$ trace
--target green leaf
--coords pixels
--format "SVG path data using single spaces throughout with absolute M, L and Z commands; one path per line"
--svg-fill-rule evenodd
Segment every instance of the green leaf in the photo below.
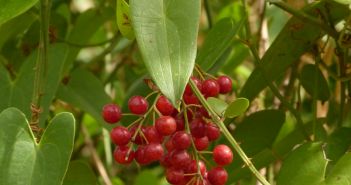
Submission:
M 0 167 L 0 184 L 34 184 L 38 185 L 55 184 L 61 185 L 73 150 L 75 127 L 75 121 L 73 115 L 69 113 L 63 113 L 59 114 L 50 122 L 41 139 L 39 144 L 37 144 L 31 131 L 28 122 L 23 114 L 17 109 L 11 108 L 4 111 L 0 114 Z
M 118 26 L 121 33 L 125 38 L 129 40 L 133 40 L 135 37 L 131 20 L 130 15 L 129 5 L 123 0 L 117 0 L 117 9 L 116 13 L 117 21 Z
M 69 81 L 66 85 L 62 83 L 60 84 L 56 94 L 56 97 L 70 104 L 83 110 L 92 116 L 104 127 L 110 131 L 115 127 L 115 125 L 106 123 L 102 116 L 102 110 L 105 105 L 110 103 L 111 101 L 109 97 L 104 90 L 102 82 L 98 79 L 90 72 L 86 70 L 81 68 L 77 68 L 70 74 Z
M 32 102 L 32 98 L 34 83 L 35 71 L 33 70 L 36 66 L 38 54 L 38 48 L 28 57 L 20 69 L 18 77 L 12 82 L 7 71 L 3 65 L 0 65 L 0 73 L 1 78 L 0 83 L 0 97 L 7 97 L 5 101 L 0 101 L 0 111 L 10 107 L 15 107 L 22 111 L 26 116 L 28 120 L 31 120 L 32 110 L 31 112 L 30 105 Z M 59 43 L 50 45 L 49 50 L 49 59 L 47 77 L 45 84 L 45 90 L 44 92 L 45 96 L 43 96 L 42 101 L 43 113 L 39 115 L 39 127 L 45 128 L 46 115 L 49 113 L 49 109 L 50 105 L 58 87 L 62 65 L 68 51 L 68 48 L 66 44 Z
M 315 65 L 311 64 L 306 64 L 302 69 L 300 79 L 301 77 L 301 84 L 308 93 L 309 93 L 312 97 L 314 93 L 315 75 Z M 317 92 L 318 90 L 317 99 L 321 101 L 322 101 L 322 103 L 329 100 L 330 94 L 328 84 L 322 73 L 319 68 L 318 73 L 318 87 Z
M 0 1 L 0 25 L 13 18 L 21 14 L 33 6 L 38 0 L 27 0 L 23 1 L 13 0 L 15 1 L 7 0 L 3 0 L 5 1 Z
M 333 0 L 336 2 L 343 4 L 350 4 L 351 2 L 351 0 Z
M 207 101 L 209 104 L 218 115 L 223 115 L 224 111 L 227 109 L 228 105 L 227 103 L 222 100 L 221 100 L 217 98 L 209 97 L 207 100 Z
M 130 0 L 130 11 L 134 29 L 138 43 L 140 49 L 145 63 L 150 75 L 155 83 L 176 109 L 179 105 L 179 101 L 182 97 L 186 85 L 193 70 L 196 53 L 198 26 L 200 18 L 200 10 L 201 2 L 197 0 L 180 0 L 176 1 L 158 0 Z
M 85 162 L 81 161 L 73 161 L 69 163 L 69 166 L 64 179 L 63 184 L 64 185 L 97 185 L 98 183 L 94 173 L 92 170 Z
M 347 151 L 351 145 L 351 128 L 349 128 L 341 127 L 333 132 L 329 137 L 329 140 L 325 148 L 326 157 L 331 160 L 327 165 L 326 174 L 328 174 L 333 168 L 338 161 L 340 157 L 342 157 Z
M 322 142 L 308 142 L 294 149 L 287 157 L 284 161 L 277 176 L 277 185 L 287 185 L 285 184 L 294 185 L 316 185 L 320 183 L 324 180 L 324 174 L 327 162 L 324 158 L 322 145 L 325 144 Z
M 249 106 L 249 101 L 245 98 L 239 98 L 230 103 L 225 113 L 225 116 L 231 118 L 236 117 L 243 113 Z
M 330 173 L 325 180 L 325 182 L 320 184 L 327 185 L 341 185 L 350 184 L 351 180 L 351 173 L 350 175 L 351 167 L 351 152 L 348 153 L 342 156 L 338 162 Z
M 150 170 L 145 170 L 138 174 L 138 175 L 135 180 L 134 184 L 132 185 L 154 185 L 158 184 L 158 179 L 156 175 Z
M 243 20 L 238 23 L 233 30 L 233 21 L 229 18 L 223 18 L 222 20 L 218 21 L 210 31 L 203 44 L 198 54 L 195 62 L 200 65 L 201 68 L 205 71 L 209 70 L 216 61 L 224 52 L 230 45 L 232 43 L 235 38 L 237 32 L 241 26 L 243 21 Z
M 296 17 L 292 17 L 281 31 L 262 58 L 261 62 L 263 67 L 266 72 L 269 79 L 273 81 L 281 75 L 299 58 L 308 51 L 312 50 L 318 39 L 324 32 L 316 26 L 303 22 L 302 20 Z M 323 1 L 309 4 L 301 10 L 307 13 L 318 18 L 317 14 L 313 12 L 313 9 L 319 9 L 323 15 L 330 15 L 333 22 L 337 22 L 350 15 L 350 11 L 348 8 L 337 3 L 329 2 L 327 6 Z M 238 97 L 245 97 L 251 101 L 267 86 L 266 82 L 258 68 L 255 68 L 243 87 Z M 301 26 L 304 25 L 304 29 L 294 31 L 293 34 L 294 38 L 291 37 L 291 27 Z M 326 13 L 325 6 L 329 9 L 330 13 Z M 304 42 L 300 41 L 304 39 Z

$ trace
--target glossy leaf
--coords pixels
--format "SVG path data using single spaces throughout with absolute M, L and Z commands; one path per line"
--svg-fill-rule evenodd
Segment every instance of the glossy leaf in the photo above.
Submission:
M 92 170 L 85 162 L 81 161 L 73 161 L 69 163 L 69 166 L 67 171 L 62 185 L 96 185 L 99 183 L 98 182 L 93 171 Z
M 342 185 L 349 184 L 351 181 L 351 173 L 350 175 L 351 167 L 351 152 L 348 152 L 348 153 L 342 156 L 337 163 L 325 180 L 325 182 L 323 183 L 320 184 L 322 185 Z
M 196 53 L 198 26 L 200 18 L 200 10 L 201 2 L 197 0 L 180 0 L 176 1 L 160 0 L 130 0 L 130 11 L 137 41 L 145 63 L 150 75 L 155 83 L 161 91 L 175 107 L 179 107 L 179 101 L 182 97 L 187 82 L 193 70 Z
M 310 64 L 306 64 L 302 69 L 300 79 L 301 77 L 301 84 L 308 93 L 309 93 L 312 97 L 314 93 L 315 77 L 315 65 Z M 317 92 L 318 90 L 317 99 L 323 102 L 328 101 L 330 96 L 330 93 L 327 81 L 326 80 L 321 71 L 319 69 L 318 74 L 318 87 Z
M 31 131 L 28 122 L 23 114 L 17 109 L 11 108 L 4 111 L 0 114 L 0 167 L 0 184 L 34 184 L 39 185 L 54 184 L 61 185 L 73 150 L 75 127 L 75 121 L 73 115 L 69 113 L 63 113 L 59 114 L 50 122 L 43 135 L 39 144 L 37 144 Z
M 150 170 L 145 170 L 138 174 L 138 175 L 135 180 L 134 184 L 132 185 L 154 185 L 158 184 L 158 179 L 156 175 Z
M 296 148 L 290 153 L 284 161 L 277 176 L 277 185 L 283 185 L 287 184 L 294 185 L 317 185 L 321 183 L 324 179 L 324 174 L 327 162 L 324 158 L 322 145 L 325 143 L 321 142 L 307 142 Z
M 0 97 L 7 97 L 5 101 L 0 101 L 0 111 L 10 107 L 15 107 L 22 111 L 26 116 L 29 121 L 31 118 L 32 112 L 30 108 L 30 104 L 32 103 L 32 96 L 33 92 L 35 71 L 32 69 L 36 67 L 37 60 L 37 56 L 38 48 L 28 57 L 20 69 L 18 76 L 13 83 L 8 73 L 4 66 L 0 64 Z M 66 44 L 59 43 L 61 44 L 54 44 L 50 45 L 49 50 L 49 61 L 48 68 L 47 77 L 45 85 L 45 96 L 43 96 L 42 101 L 43 113 L 39 115 L 39 126 L 44 128 L 47 114 L 49 113 L 49 109 L 50 105 L 58 87 L 63 62 L 68 52 L 68 48 Z
M 7 0 L 3 0 L 5 1 L 0 1 L 0 25 L 13 18 L 21 14 L 33 6 L 39 0 L 31 0 L 21 1 L 13 0 L 15 1 Z
M 273 81 L 281 75 L 300 57 L 308 51 L 312 50 L 318 38 L 323 34 L 322 30 L 315 26 L 304 22 L 300 19 L 296 17 L 292 17 L 281 31 L 262 58 L 261 62 L 266 72 L 269 79 Z M 264 89 L 267 85 L 259 69 L 255 68 L 239 94 L 239 97 L 245 97 L 251 101 Z M 348 8 L 337 3 L 328 2 L 328 8 L 330 12 L 331 18 L 334 22 L 337 22 L 348 16 L 351 12 Z M 308 5 L 301 10 L 317 18 L 319 16 L 311 10 L 313 9 L 319 9 L 324 15 L 328 15 L 325 11 L 326 2 L 315 2 Z M 291 27 L 299 27 L 303 25 L 303 29 L 294 31 L 293 34 L 294 38 L 291 37 Z M 304 42 L 300 41 L 304 39 Z
M 124 0 L 117 0 L 117 8 L 116 14 L 118 26 L 121 33 L 125 38 L 129 40 L 133 40 L 135 37 L 132 24 L 130 15 L 129 6 Z
M 113 124 L 109 124 L 105 122 L 102 116 L 102 110 L 105 105 L 110 103 L 111 101 L 109 97 L 104 90 L 102 82 L 98 79 L 90 72 L 82 68 L 78 68 L 72 72 L 69 79 L 67 85 L 62 83 L 60 84 L 56 94 L 56 97 L 70 104 L 83 110 L 92 116 L 104 127 L 110 131 L 116 126 Z
M 237 98 L 237 99 L 230 103 L 225 113 L 225 116 L 231 118 L 236 117 L 242 114 L 249 106 L 249 101 L 245 98 Z
M 328 143 L 324 149 L 325 149 L 326 157 L 331 160 L 328 164 L 326 171 L 327 175 L 333 168 L 338 161 L 340 157 L 341 157 L 347 152 L 351 145 L 351 128 L 349 128 L 341 127 L 330 134 Z
M 228 104 L 222 100 L 221 100 L 217 98 L 209 97 L 207 100 L 207 101 L 212 108 L 217 114 L 221 116 L 224 113 L 228 106 Z
M 195 62 L 200 65 L 201 68 L 205 71 L 209 70 L 216 61 L 225 51 L 228 48 L 235 38 L 237 32 L 241 26 L 243 21 L 240 21 L 233 29 L 233 21 L 229 18 L 223 18 L 223 19 L 217 22 L 211 30 L 205 40 L 198 54 Z

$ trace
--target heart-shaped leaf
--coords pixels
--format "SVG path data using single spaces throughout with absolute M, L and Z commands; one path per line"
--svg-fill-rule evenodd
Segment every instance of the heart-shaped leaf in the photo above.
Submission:
M 236 24 L 236 25 L 233 29 L 233 21 L 229 18 L 223 18 L 222 20 L 218 21 L 210 31 L 205 40 L 198 54 L 196 59 L 196 63 L 200 65 L 201 68 L 205 71 L 209 70 L 212 66 L 217 60 L 231 44 L 235 38 L 237 32 L 241 26 L 243 22 L 243 20 Z
M 287 185 L 285 184 L 294 185 L 317 185 L 321 183 L 324 179 L 325 169 L 328 161 L 324 157 L 323 147 L 324 143 L 322 142 L 308 142 L 294 149 L 287 157 L 284 161 L 277 176 L 277 185 Z
M 348 153 L 342 156 L 332 170 L 325 180 L 326 181 L 320 184 L 321 185 L 343 185 L 350 184 L 351 180 L 351 172 L 350 174 L 351 168 L 351 152 L 348 152 Z
M 231 118 L 236 117 L 243 113 L 248 107 L 249 105 L 249 101 L 245 98 L 239 98 L 230 103 L 225 113 L 225 116 Z
M 224 111 L 227 109 L 228 105 L 227 103 L 222 100 L 221 100 L 217 98 L 209 97 L 207 100 L 207 101 L 211 106 L 214 111 L 219 115 L 223 115 Z
M 3 65 L 0 65 L 0 97 L 7 97 L 6 100 L 0 101 L 0 111 L 10 107 L 15 107 L 22 111 L 26 116 L 28 120 L 31 119 L 32 112 L 30 108 L 30 104 L 32 103 L 32 98 L 34 83 L 35 71 L 33 70 L 36 66 L 38 54 L 38 48 L 28 57 L 20 69 L 18 76 L 13 83 L 6 69 Z M 46 120 L 46 115 L 48 114 L 50 105 L 55 94 L 60 80 L 60 75 L 63 63 L 68 51 L 67 44 L 59 43 L 50 45 L 49 50 L 49 57 L 48 70 L 45 85 L 45 90 L 44 92 L 45 96 L 43 96 L 42 101 L 43 113 L 38 116 L 40 116 L 39 121 L 40 119 L 39 126 L 44 128 L 44 124 Z
M 3 0 L 5 1 L 0 1 L 0 25 L 9 20 L 21 14 L 33 6 L 38 0 L 29 0 L 23 1 L 13 0 L 15 1 L 7 0 Z
M 197 41 L 198 26 L 200 18 L 200 11 L 201 1 L 195 0 L 179 0 L 175 1 L 163 0 L 130 0 L 130 11 L 134 29 L 137 41 L 147 68 L 154 82 L 173 105 L 174 107 L 178 107 L 188 80 L 193 70 L 195 60 Z
M 69 163 L 69 166 L 67 171 L 62 185 L 97 185 L 98 183 L 94 173 L 92 170 L 85 162 L 81 161 L 73 161 Z
M 123 0 L 117 0 L 117 8 L 116 14 L 118 27 L 121 33 L 125 38 L 129 40 L 133 40 L 135 37 L 131 20 L 130 15 L 129 5 Z
M 18 109 L 10 108 L 3 111 L 0 115 L 0 167 L 0 184 L 28 184 L 45 185 L 47 184 L 58 185 L 62 184 L 73 149 L 75 129 L 75 121 L 73 115 L 69 113 L 63 113 L 59 114 L 50 122 L 41 139 L 39 144 L 37 144 L 31 131 L 25 116 Z
M 314 93 L 315 75 L 315 65 L 311 64 L 307 64 L 302 68 L 301 75 L 301 84 L 308 93 L 309 93 L 312 97 Z M 317 92 L 318 90 L 317 99 L 323 102 L 328 101 L 330 96 L 330 92 L 329 89 L 328 84 L 321 71 L 319 69 L 318 72 L 318 87 Z

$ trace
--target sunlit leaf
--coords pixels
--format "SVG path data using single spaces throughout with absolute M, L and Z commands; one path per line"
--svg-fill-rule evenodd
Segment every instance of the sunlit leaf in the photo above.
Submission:
M 221 100 L 217 98 L 209 97 L 207 100 L 207 101 L 212 108 L 217 114 L 221 116 L 227 108 L 228 106 L 228 104 L 222 100 Z
M 132 24 L 130 15 L 129 6 L 124 0 L 117 0 L 117 9 L 116 13 L 118 26 L 121 33 L 126 39 L 133 40 L 135 37 Z

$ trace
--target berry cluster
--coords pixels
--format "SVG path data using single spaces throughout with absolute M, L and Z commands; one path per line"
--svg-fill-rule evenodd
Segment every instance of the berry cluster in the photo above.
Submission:
M 114 152 L 114 157 L 117 162 L 125 165 L 131 163 L 134 158 L 136 162 L 142 165 L 148 164 L 154 161 L 159 161 L 166 173 L 166 178 L 169 183 L 182 185 L 196 183 L 208 185 L 222 185 L 226 183 L 228 176 L 226 170 L 222 167 L 231 163 L 233 158 L 233 154 L 230 148 L 225 145 L 218 145 L 213 151 L 204 151 L 208 146 L 210 141 L 214 141 L 220 137 L 220 130 L 214 122 L 211 122 L 211 116 L 201 104 L 193 92 L 189 85 L 187 85 L 183 95 L 184 105 L 181 112 L 178 112 L 172 105 L 164 95 L 158 95 L 154 103 L 150 109 L 147 100 L 140 96 L 133 96 L 129 101 L 128 105 L 130 112 L 141 117 L 139 119 L 126 128 L 122 126 L 115 127 L 111 132 L 111 139 L 118 146 Z M 202 82 L 197 78 L 191 77 L 205 98 L 216 96 L 218 93 L 225 94 L 231 91 L 232 84 L 231 79 L 226 76 L 220 76 L 217 80 L 207 79 Z M 104 107 L 102 112 L 104 120 L 109 123 L 115 123 L 121 120 L 122 113 L 121 108 L 114 104 L 109 104 Z M 148 127 L 143 124 L 143 122 L 147 116 L 151 117 L 151 113 L 156 113 L 160 116 L 154 121 L 153 125 Z M 215 162 L 220 166 L 212 167 L 201 154 L 211 153 Z M 199 157 L 209 164 L 211 168 L 208 172 L 205 164 Z M 139 145 L 135 151 L 131 148 L 133 144 Z M 165 152 L 164 148 L 169 152 Z

